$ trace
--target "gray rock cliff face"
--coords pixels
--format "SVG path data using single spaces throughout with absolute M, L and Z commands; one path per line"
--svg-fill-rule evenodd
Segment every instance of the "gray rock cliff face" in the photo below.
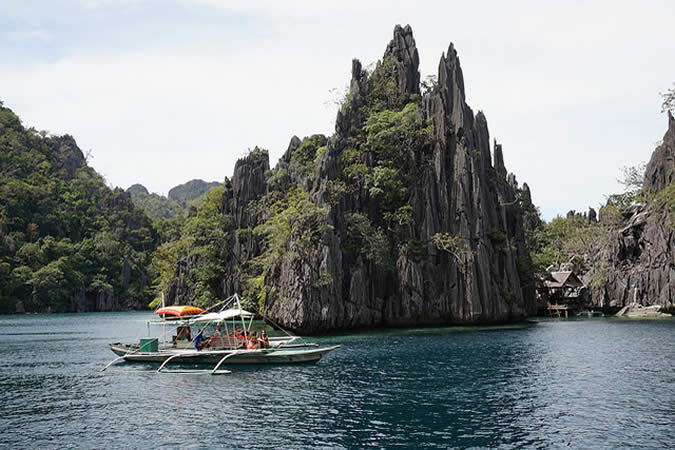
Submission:
M 363 128 L 367 115 L 370 75 L 357 59 L 353 61 L 349 98 L 337 114 L 335 132 L 316 161 L 313 177 L 293 171 L 291 154 L 302 144 L 295 136 L 276 168 L 279 179 L 274 182 L 285 190 L 293 186 L 305 187 L 312 202 L 326 209 L 330 230 L 324 233 L 320 245 L 305 257 L 285 257 L 267 280 L 279 294 L 266 299 L 265 314 L 277 323 L 303 333 L 317 333 L 346 328 L 468 323 L 493 323 L 519 320 L 534 312 L 534 287 L 526 275 L 530 262 L 523 231 L 523 215 L 516 198 L 519 189 L 514 175 L 507 173 L 501 146 L 495 143 L 493 163 L 487 120 L 482 112 L 475 114 L 466 103 L 463 76 L 456 50 L 451 45 L 439 64 L 437 85 L 422 96 L 420 92 L 419 56 L 410 27 L 397 27 L 384 55 L 392 62 L 398 94 L 419 103 L 419 113 L 433 128 L 431 143 L 406 149 L 413 180 L 407 189 L 410 218 L 395 229 L 385 229 L 386 263 L 379 263 L 360 252 L 349 251 L 351 234 L 348 218 L 355 214 L 375 220 L 380 205 L 363 186 L 348 190 L 336 200 L 330 189 L 344 176 L 344 150 L 358 148 L 363 142 Z M 253 230 L 260 220 L 247 206 L 270 191 L 265 176 L 270 164 L 265 154 L 244 158 L 237 163 L 231 183 L 227 179 L 223 210 L 232 216 L 236 232 L 228 274 L 223 282 L 223 295 L 241 291 L 241 279 L 235 268 L 264 250 L 264 243 L 241 230 Z M 453 236 L 460 242 L 455 252 L 436 244 L 435 238 L 441 233 Z M 176 301 L 189 292 L 178 283 L 172 296 Z M 372 157 L 365 155 L 365 164 L 372 168 Z M 529 189 L 525 187 L 523 195 L 529 200 Z
M 602 282 L 602 287 L 594 292 L 592 298 L 593 305 L 601 308 L 616 309 L 632 304 L 647 305 L 658 305 L 664 310 L 675 311 L 675 238 L 672 218 L 666 209 L 653 203 L 649 206 L 643 205 L 636 207 L 626 226 L 610 235 L 609 245 L 603 250 L 600 260 L 591 275 Z M 668 112 L 668 129 L 663 139 L 663 143 L 655 149 L 647 166 L 644 185 L 646 190 L 656 194 L 660 193 L 672 183 L 675 157 L 675 118 Z
M 491 160 L 487 122 L 482 112 L 475 115 L 465 102 L 464 80 L 457 54 L 452 44 L 439 63 L 438 86 L 423 98 L 424 115 L 434 126 L 436 143 L 433 148 L 415 149 L 419 176 L 411 190 L 412 219 L 403 233 L 411 241 L 422 243 L 425 258 L 416 257 L 398 247 L 391 248 L 395 262 L 393 270 L 382 268 L 360 256 L 355 257 L 342 251 L 347 230 L 344 218 L 350 213 L 371 211 L 373 207 L 366 192 L 351 193 L 335 205 L 327 201 L 327 184 L 341 173 L 343 151 L 355 142 L 362 122 L 362 105 L 368 92 L 367 75 L 357 60 L 352 63 L 351 102 L 338 113 L 335 133 L 317 167 L 317 184 L 311 193 L 312 200 L 329 209 L 329 219 L 334 230 L 325 237 L 325 246 L 318 251 L 309 264 L 293 261 L 286 262 L 280 273 L 281 299 L 267 305 L 267 315 L 279 322 L 307 333 L 339 328 L 450 323 L 500 322 L 521 319 L 533 310 L 533 292 L 531 286 L 523 287 L 519 267 L 529 264 L 529 257 L 525 249 L 521 215 L 507 204 L 514 202 L 514 188 L 508 184 L 501 146 L 495 146 L 495 165 Z M 410 27 L 397 27 L 385 53 L 394 61 L 400 94 L 419 94 L 419 59 Z M 433 236 L 441 231 L 457 235 L 468 249 L 459 260 L 431 243 Z M 317 286 L 312 265 L 330 273 L 333 281 L 329 286 Z

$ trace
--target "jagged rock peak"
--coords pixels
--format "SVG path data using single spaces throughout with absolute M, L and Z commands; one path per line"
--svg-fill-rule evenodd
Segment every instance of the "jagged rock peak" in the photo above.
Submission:
M 256 147 L 246 156 L 240 159 L 236 162 L 231 182 L 232 186 L 233 204 L 232 209 L 236 225 L 237 223 L 241 229 L 248 224 L 248 214 L 246 210 L 249 202 L 260 198 L 266 191 L 266 183 L 264 173 L 270 169 L 269 162 L 269 155 L 267 151 Z
M 465 97 L 465 92 L 462 69 L 458 55 L 453 43 L 450 43 L 446 54 L 441 56 L 441 60 L 439 66 L 439 72 L 438 81 L 440 86 L 444 86 L 450 89 L 455 86 L 461 95 L 463 101 Z
M 645 173 L 645 180 L 644 184 L 646 188 L 659 192 L 675 180 L 675 119 L 668 110 L 668 128 L 663 138 L 663 142 L 654 151 L 648 164 Z
M 396 67 L 398 76 L 398 85 L 400 93 L 416 94 L 420 94 L 419 55 L 410 25 L 403 27 L 396 25 L 393 34 L 393 38 L 386 48 L 385 57 L 390 57 Z
M 345 103 L 339 110 L 336 118 L 335 129 L 337 135 L 346 136 L 357 132 L 361 125 L 362 115 L 360 108 L 363 102 L 368 89 L 368 78 L 365 70 L 363 70 L 361 62 L 357 59 L 352 59 L 352 75 L 348 97 Z
M 523 183 L 522 190 L 522 196 L 523 202 L 530 204 L 532 202 L 531 193 L 529 186 L 527 183 Z
M 352 69 L 351 74 L 352 80 L 359 81 L 361 81 L 360 80 L 362 76 L 362 66 L 361 61 L 355 58 L 353 59 L 352 60 Z
M 302 142 L 300 138 L 295 135 L 291 139 L 288 146 L 286 151 L 282 157 L 281 156 L 281 161 L 289 165 L 292 156 L 292 152 L 299 148 Z
M 507 172 L 504 162 L 502 146 L 495 140 L 494 143 L 494 169 L 501 179 L 505 179 Z

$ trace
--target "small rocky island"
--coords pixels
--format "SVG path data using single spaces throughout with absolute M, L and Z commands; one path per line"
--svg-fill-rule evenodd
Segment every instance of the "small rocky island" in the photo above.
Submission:
M 219 295 L 241 292 L 256 300 L 270 319 L 304 333 L 356 327 L 401 326 L 460 323 L 493 323 L 520 320 L 534 312 L 534 288 L 523 230 L 523 208 L 531 207 L 527 186 L 520 189 L 513 174 L 507 174 L 501 146 L 494 142 L 492 152 L 487 122 L 484 113 L 474 113 L 465 101 L 464 81 L 458 54 L 452 44 L 440 59 L 437 80 L 421 90 L 418 53 L 410 26 L 397 26 L 381 60 L 370 74 L 354 59 L 350 88 L 339 111 L 333 136 L 293 137 L 286 152 L 274 169 L 270 169 L 267 152 L 259 149 L 237 162 L 232 178 L 226 181 L 222 199 L 222 214 L 228 217 L 231 250 L 223 255 L 223 281 Z M 182 303 L 199 296 L 192 275 L 203 260 L 195 257 L 181 260 L 167 290 L 169 302 Z

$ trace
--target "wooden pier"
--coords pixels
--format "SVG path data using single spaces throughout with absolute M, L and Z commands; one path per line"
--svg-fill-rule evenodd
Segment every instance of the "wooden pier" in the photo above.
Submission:
M 555 317 L 560 318 L 564 315 L 565 318 L 568 318 L 569 312 L 572 309 L 568 305 L 562 304 L 548 304 L 547 309 L 547 313 L 549 317 Z

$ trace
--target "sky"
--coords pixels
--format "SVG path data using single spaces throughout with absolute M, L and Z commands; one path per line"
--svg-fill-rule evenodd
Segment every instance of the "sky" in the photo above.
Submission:
M 674 1 L 535 1 L 427 2 L 371 1 L 81 0 L 3 0 L 0 10 L 0 100 L 20 116 L 24 124 L 55 134 L 72 134 L 95 168 L 111 186 L 127 187 L 140 182 L 151 191 L 166 195 L 171 187 L 195 178 L 218 182 L 231 175 L 236 161 L 256 145 L 269 150 L 272 166 L 285 151 L 292 135 L 333 134 L 338 100 L 349 82 L 352 57 L 369 66 L 382 56 L 396 24 L 411 24 L 419 52 L 421 77 L 437 73 L 440 56 L 453 41 L 463 66 L 467 104 L 486 113 L 491 136 L 503 145 L 506 168 L 529 185 L 535 202 L 546 220 L 573 209 L 579 211 L 602 204 L 608 194 L 621 191 L 621 168 L 646 162 L 668 126 L 659 95 L 675 83 Z

